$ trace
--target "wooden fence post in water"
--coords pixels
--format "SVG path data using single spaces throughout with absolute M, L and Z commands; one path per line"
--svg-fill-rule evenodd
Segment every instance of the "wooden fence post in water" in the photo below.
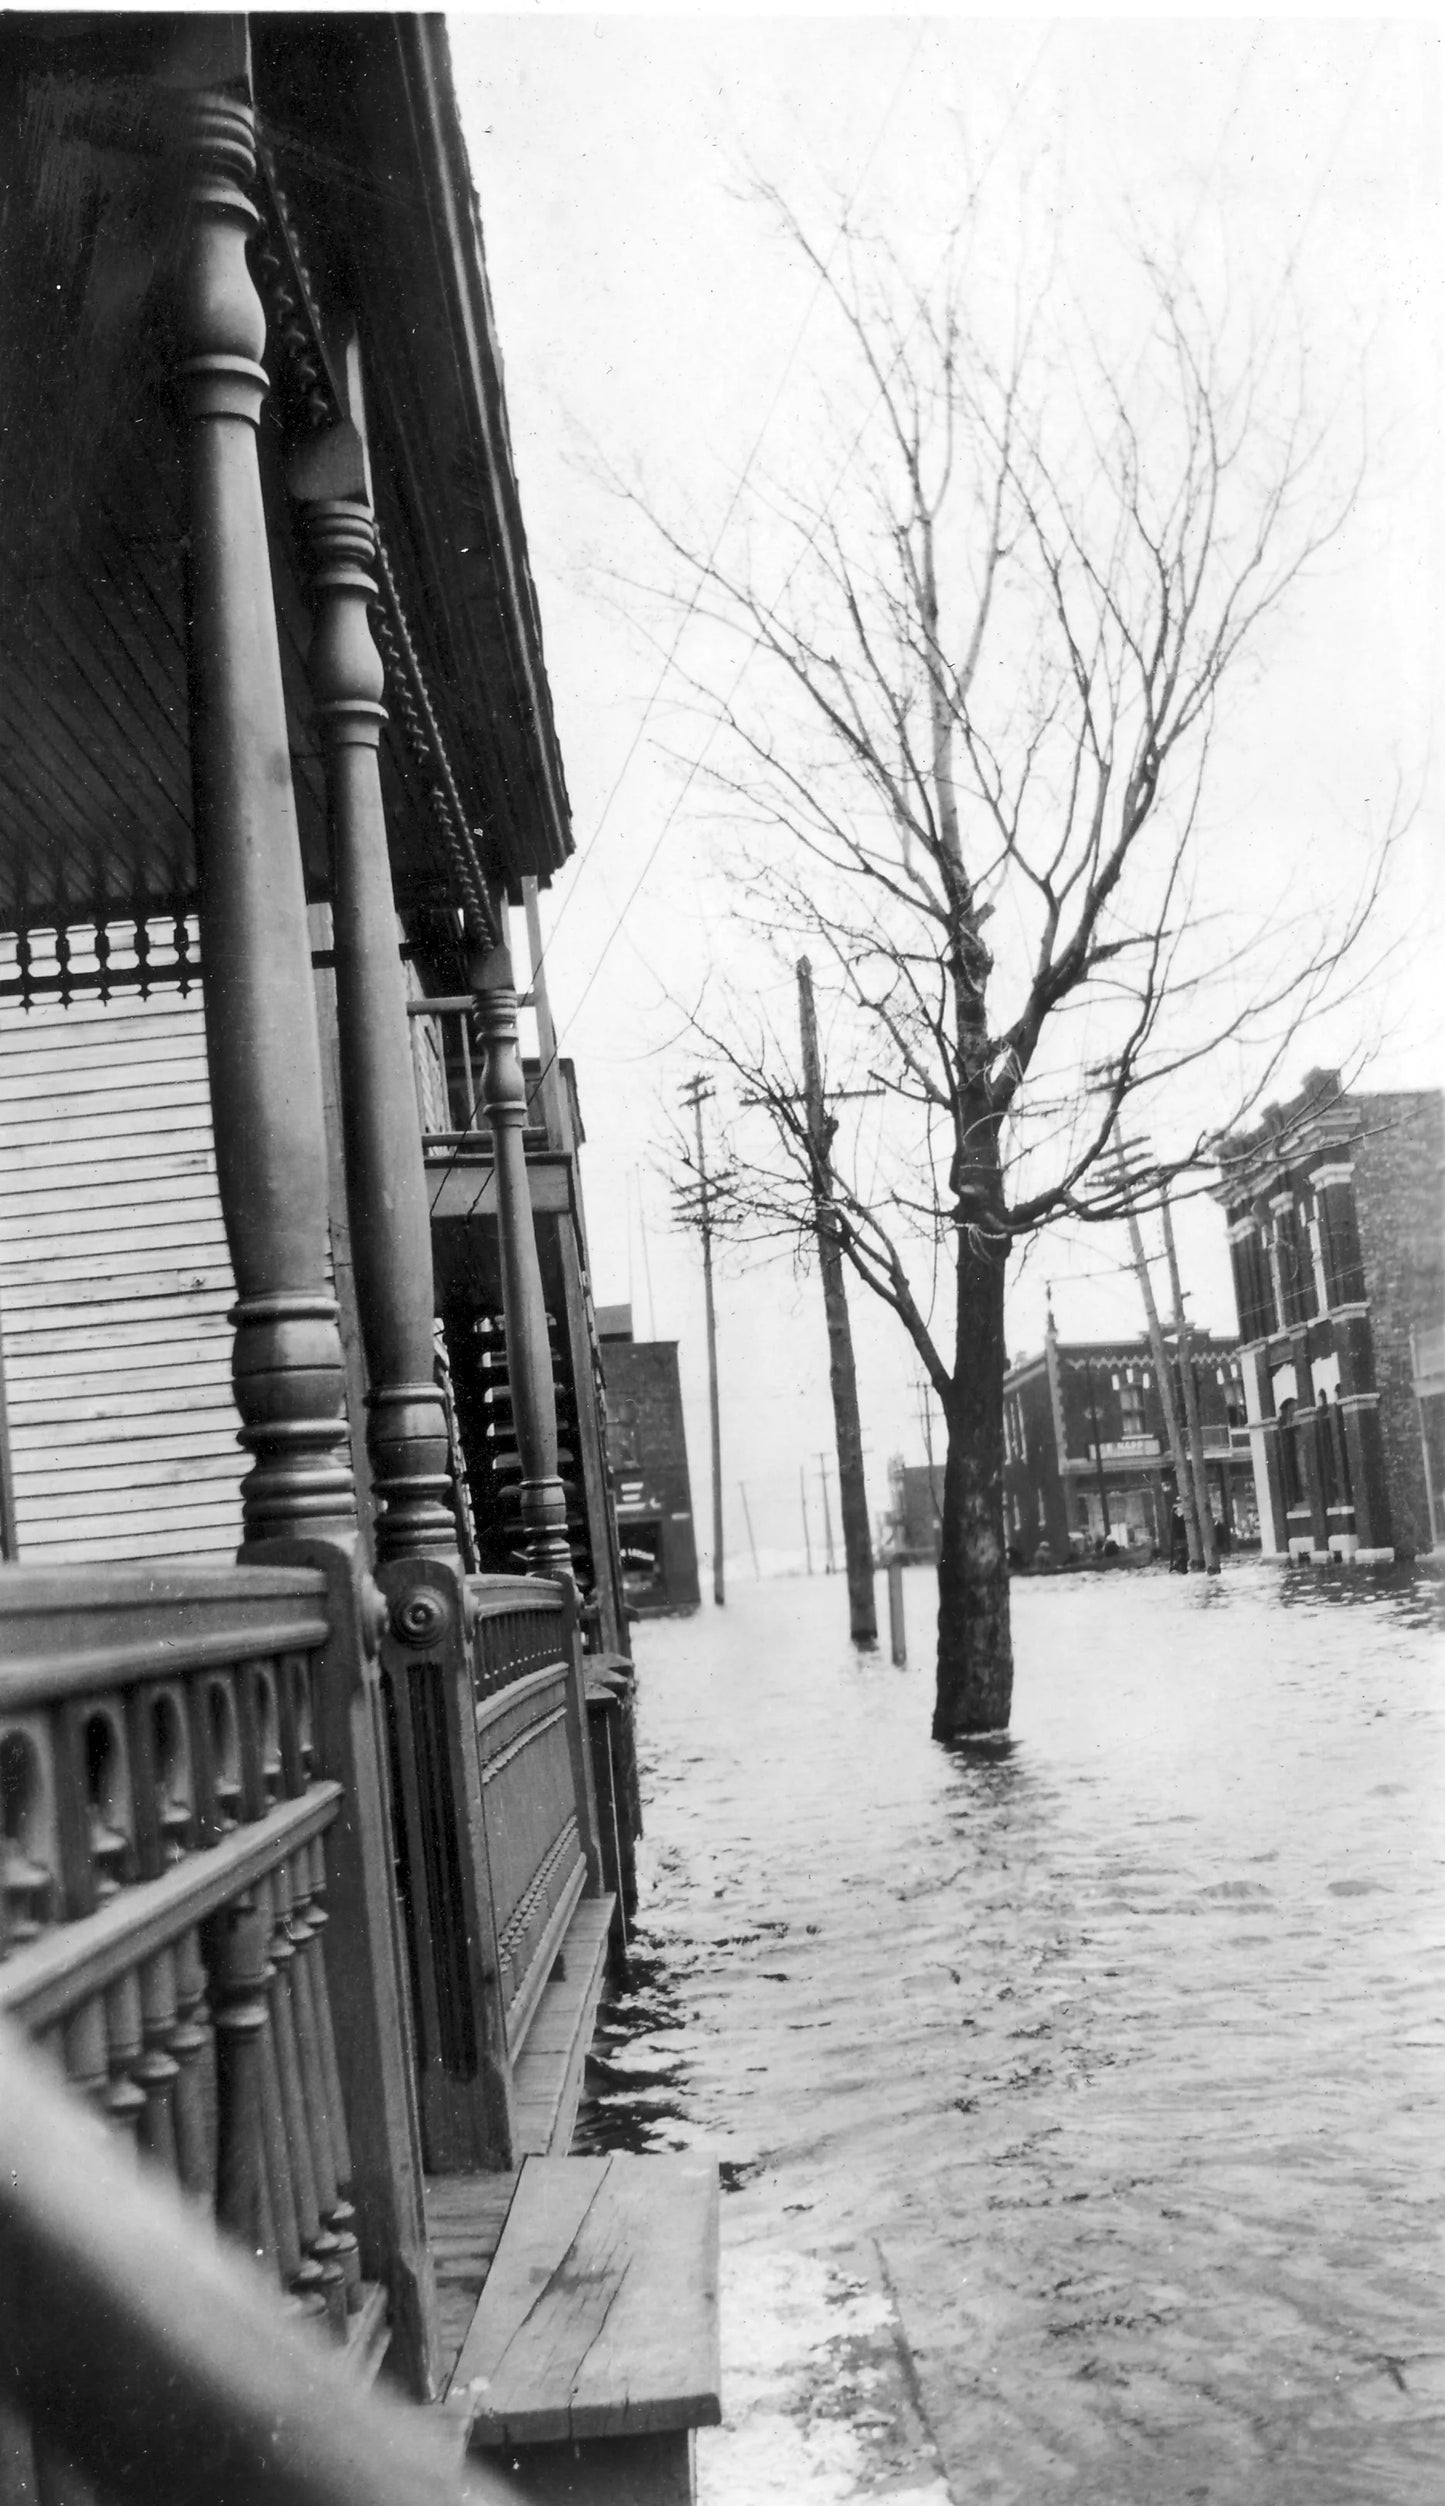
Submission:
M 205 1016 L 219 1190 L 238 1292 L 234 1376 L 243 1443 L 256 1457 L 242 1489 L 246 1543 L 274 1536 L 345 1534 L 355 1527 L 337 1307 L 326 1286 L 327 1198 L 319 1044 L 257 435 L 266 386 L 264 312 L 245 255 L 257 219 L 246 191 L 255 178 L 254 116 L 247 101 L 244 21 L 217 17 L 198 34 L 203 73 L 217 80 L 188 99 L 187 219 L 177 294 L 186 469 L 188 683 L 194 822 L 200 874 Z
M 903 1587 L 903 1568 L 901 1559 L 894 1557 L 887 1562 L 887 1581 L 891 1661 L 896 1665 L 906 1664 L 907 1656 Z

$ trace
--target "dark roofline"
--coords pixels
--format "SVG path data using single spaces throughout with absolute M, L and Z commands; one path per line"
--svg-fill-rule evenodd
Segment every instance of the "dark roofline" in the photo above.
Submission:
M 262 134 L 274 152 L 301 246 L 361 323 L 378 518 L 469 821 L 484 826 L 490 867 L 517 903 L 524 876 L 547 883 L 573 851 L 569 805 L 543 652 L 540 617 L 521 509 L 481 224 L 441 16 L 311 12 L 249 18 Z
M 568 800 L 542 646 L 540 615 L 524 529 L 505 397 L 502 360 L 486 269 L 480 212 L 461 120 L 444 16 L 432 13 L 391 18 L 407 84 L 423 177 L 430 157 L 436 192 L 435 236 L 442 286 L 453 302 L 457 373 L 488 456 L 484 469 L 493 504 L 497 542 L 505 563 L 518 718 L 530 722 L 544 821 L 536 858 L 521 864 L 519 873 L 545 878 L 564 863 L 573 848 Z

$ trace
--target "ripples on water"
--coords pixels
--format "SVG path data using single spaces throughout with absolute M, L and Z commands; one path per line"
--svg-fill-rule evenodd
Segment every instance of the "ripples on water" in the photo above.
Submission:
M 1143 1572 L 1015 1584 L 1016 1720 L 1009 1744 L 942 1751 L 929 1742 L 928 1574 L 906 1579 L 915 1664 L 901 1671 L 840 1641 L 841 1580 L 744 1586 L 726 1610 L 637 1631 L 647 1836 L 633 1980 L 607 2015 L 585 2128 L 596 2146 L 710 2147 L 722 2161 L 729 2248 L 879 2256 L 916 2361 L 928 2417 L 959 2501 L 1051 2498 L 1432 2506 L 1445 2492 L 1445 2329 L 1438 2273 L 1442 1922 L 1442 1723 L 1437 1591 L 1423 1583 L 1309 1578 L 1242 1561 L 1210 1586 Z

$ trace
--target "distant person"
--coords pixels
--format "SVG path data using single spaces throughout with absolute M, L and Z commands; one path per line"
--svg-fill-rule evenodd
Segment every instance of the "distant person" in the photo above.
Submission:
M 1184 1515 L 1181 1508 L 1176 1505 L 1170 1516 L 1170 1553 L 1169 1564 L 1171 1572 L 1187 1573 L 1189 1565 L 1188 1538 Z
M 1222 1557 L 1230 1553 L 1232 1542 L 1231 1532 L 1227 1524 L 1222 1520 L 1215 1520 L 1213 1527 L 1216 1554 Z

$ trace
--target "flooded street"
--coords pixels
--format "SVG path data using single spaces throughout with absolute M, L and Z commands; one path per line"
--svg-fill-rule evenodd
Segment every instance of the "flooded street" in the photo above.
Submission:
M 606 2146 L 714 2149 L 723 2166 L 725 2428 L 699 2440 L 707 2506 L 885 2497 L 914 2506 L 1209 2500 L 1212 2506 L 1434 2506 L 1445 2484 L 1440 2108 L 1445 2040 L 1445 1698 L 1436 1586 L 1299 1578 L 1239 1562 L 1212 1588 L 1153 1572 L 1015 1583 L 1016 1717 L 1010 1746 L 949 1754 L 929 1742 L 931 1573 L 905 1579 L 912 1665 L 852 1654 L 841 1579 L 739 1585 L 726 1609 L 636 1630 L 647 1833 L 633 1985 L 611 2005 L 586 2128 Z

